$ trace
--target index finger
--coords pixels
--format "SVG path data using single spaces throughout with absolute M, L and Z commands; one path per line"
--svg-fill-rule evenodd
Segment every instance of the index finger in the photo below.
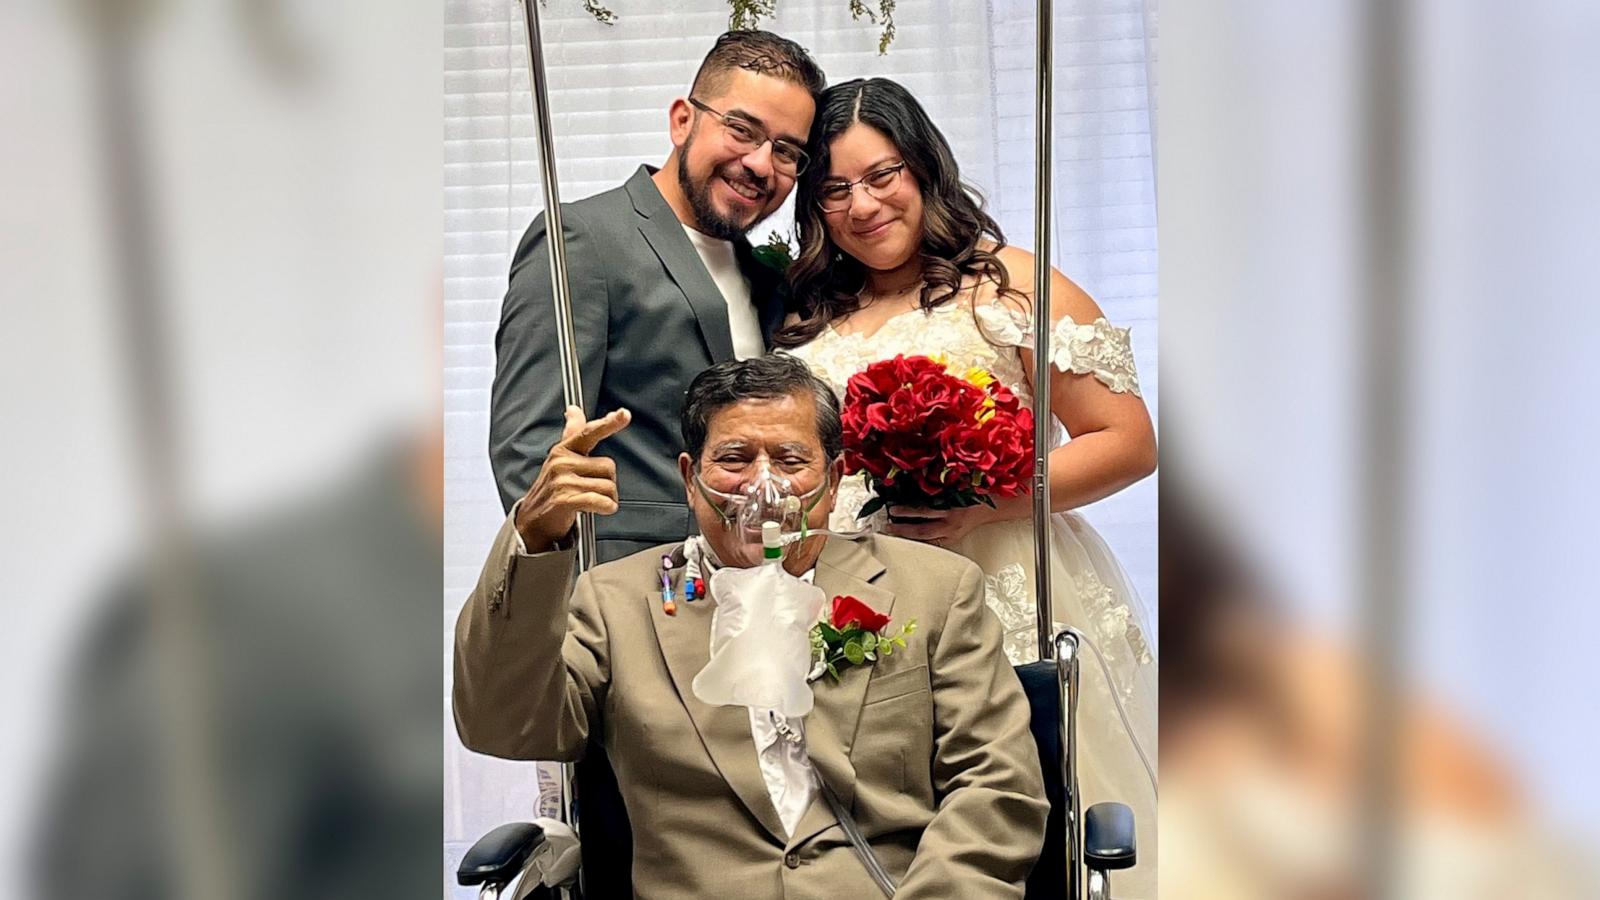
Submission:
M 631 420 L 631 414 L 625 409 L 618 409 L 599 419 L 585 423 L 575 434 L 562 440 L 566 447 L 574 452 L 584 455 L 591 453 L 599 442 L 625 428 Z

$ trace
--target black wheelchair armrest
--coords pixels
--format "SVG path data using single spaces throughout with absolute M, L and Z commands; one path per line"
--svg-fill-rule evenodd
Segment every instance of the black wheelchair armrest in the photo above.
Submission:
M 1087 867 L 1093 870 L 1107 871 L 1130 868 L 1136 864 L 1135 818 L 1132 810 L 1125 803 L 1103 802 L 1090 807 L 1085 817 L 1084 838 L 1084 850 Z
M 498 827 L 482 837 L 472 846 L 460 863 L 457 874 L 458 883 L 463 886 L 474 886 L 486 883 L 504 886 L 517 876 L 530 855 L 544 840 L 544 833 L 540 826 L 530 823 L 511 823 Z

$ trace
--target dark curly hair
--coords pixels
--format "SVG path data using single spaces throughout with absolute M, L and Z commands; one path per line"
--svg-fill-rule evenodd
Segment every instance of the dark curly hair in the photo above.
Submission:
M 923 192 L 923 215 L 920 253 L 924 281 L 919 306 L 929 311 L 957 297 L 967 277 L 996 282 L 1000 294 L 1026 304 L 1026 297 L 1011 287 L 1009 272 L 995 253 L 1006 244 L 999 224 L 984 211 L 981 194 L 961 180 L 959 168 L 945 138 L 910 92 L 893 80 L 873 78 L 852 80 L 828 88 L 821 96 L 807 146 L 814 159 L 798 180 L 795 210 L 800 249 L 787 274 L 792 292 L 791 305 L 801 319 L 774 334 L 775 345 L 794 348 L 811 340 L 830 324 L 858 310 L 867 272 L 865 265 L 838 249 L 830 238 L 817 200 L 823 183 L 829 179 L 830 143 L 857 121 L 877 129 L 893 143 Z M 997 245 L 992 251 L 981 247 L 985 237 Z

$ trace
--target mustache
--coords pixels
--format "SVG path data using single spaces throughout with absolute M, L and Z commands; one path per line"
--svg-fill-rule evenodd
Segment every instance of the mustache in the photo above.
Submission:
M 725 180 L 731 182 L 740 182 L 759 191 L 764 195 L 770 195 L 772 191 L 771 180 L 758 175 L 742 164 L 736 162 L 725 165 L 718 170 L 717 174 Z

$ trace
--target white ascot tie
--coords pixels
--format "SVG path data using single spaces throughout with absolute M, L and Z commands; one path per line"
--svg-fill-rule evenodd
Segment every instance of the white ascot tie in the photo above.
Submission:
M 746 706 L 761 773 L 771 801 L 790 836 L 818 793 L 813 769 L 805 747 L 803 716 L 813 708 L 813 691 L 807 679 L 812 669 L 810 633 L 821 612 L 824 594 L 812 584 L 814 569 L 798 578 L 775 566 L 741 569 L 718 568 L 707 546 L 686 546 L 686 553 L 710 573 L 711 598 L 715 604 L 711 626 L 711 660 L 691 682 L 695 695 L 707 704 Z

